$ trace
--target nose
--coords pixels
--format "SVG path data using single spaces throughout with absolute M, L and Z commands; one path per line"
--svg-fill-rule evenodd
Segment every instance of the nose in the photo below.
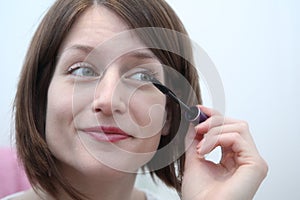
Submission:
M 112 115 L 115 113 L 124 113 L 126 110 L 126 103 L 122 100 L 124 99 L 122 95 L 122 86 L 119 73 L 117 71 L 109 70 L 103 74 L 97 85 L 95 90 L 93 103 L 92 106 L 93 112 L 97 114 L 102 114 L 108 116 Z

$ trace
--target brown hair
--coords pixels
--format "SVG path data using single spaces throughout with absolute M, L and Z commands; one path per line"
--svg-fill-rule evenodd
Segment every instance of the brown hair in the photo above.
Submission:
M 55 158 L 50 151 L 45 140 L 45 131 L 47 96 L 48 88 L 56 66 L 56 58 L 61 44 L 76 20 L 87 8 L 96 5 L 104 6 L 112 11 L 123 19 L 132 29 L 144 27 L 159 27 L 168 29 L 187 34 L 186 30 L 175 13 L 164 0 L 156 0 L 154 1 L 143 0 L 57 0 L 47 13 L 38 28 L 32 40 L 25 59 L 18 86 L 14 104 L 15 114 L 16 142 L 19 157 L 23 163 L 28 177 L 31 183 L 35 187 L 41 187 L 55 198 L 60 187 L 71 197 L 75 199 L 83 199 L 85 196 L 70 185 L 60 172 L 56 169 L 56 162 Z M 174 156 L 176 152 L 180 152 L 184 146 L 184 135 L 179 140 L 177 145 L 173 145 L 173 149 L 166 152 L 165 158 L 174 158 L 174 162 L 160 169 L 155 168 L 155 164 L 160 158 L 155 157 L 146 165 L 150 169 L 155 169 L 153 173 L 157 175 L 167 185 L 173 187 L 180 193 L 181 183 L 184 167 L 184 154 L 179 157 Z M 200 92 L 197 73 L 192 64 L 181 56 L 173 53 L 157 49 L 151 49 L 155 55 L 159 58 L 162 63 L 173 68 L 185 77 L 195 91 L 198 103 L 201 103 Z M 162 137 L 159 148 L 163 147 L 173 139 L 177 131 L 180 118 L 171 116 L 180 116 L 178 106 L 168 100 L 167 107 L 168 114 L 167 118 L 172 125 L 167 136 Z M 182 42 L 178 37 L 170 38 L 155 38 L 167 43 L 182 53 L 179 54 L 192 57 L 191 44 Z M 150 37 L 140 35 L 141 39 L 147 43 L 145 37 Z M 186 122 L 184 129 L 189 125 Z

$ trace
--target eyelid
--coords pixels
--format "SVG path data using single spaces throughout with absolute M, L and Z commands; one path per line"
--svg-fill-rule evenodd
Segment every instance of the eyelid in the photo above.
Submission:
M 90 64 L 86 62 L 78 62 L 74 64 L 69 67 L 67 71 L 70 73 L 75 70 L 82 67 L 87 67 L 93 69 L 93 66 Z
M 86 79 L 90 80 L 91 78 L 96 79 L 94 78 L 99 78 L 100 76 L 98 69 L 94 67 L 94 66 L 89 63 L 81 61 L 82 62 L 77 62 L 69 67 L 67 70 L 67 74 L 73 77 L 79 78 L 82 79 Z M 85 73 L 88 72 L 88 74 Z
M 144 68 L 140 67 L 136 67 L 138 68 L 133 68 L 131 69 L 125 73 L 127 78 L 129 76 L 130 76 L 137 73 L 146 73 L 150 74 L 155 73 L 153 69 Z
M 138 68 L 136 68 L 132 70 L 131 69 L 129 73 L 125 75 L 126 80 L 127 79 L 131 79 L 131 77 L 133 77 L 135 75 L 140 74 L 144 74 L 151 77 L 157 77 L 158 73 L 159 72 L 157 72 L 152 69 Z M 145 80 L 140 80 L 132 78 L 132 79 L 143 82 L 148 82 Z

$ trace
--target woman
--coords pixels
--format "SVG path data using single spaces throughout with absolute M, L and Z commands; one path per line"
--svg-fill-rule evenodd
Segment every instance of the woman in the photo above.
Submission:
M 187 34 L 182 24 L 172 9 L 162 0 L 153 1 L 143 0 L 58 0 L 50 9 L 41 23 L 31 43 L 23 68 L 15 101 L 16 139 L 19 157 L 23 163 L 28 177 L 34 189 L 11 199 L 148 199 L 153 198 L 143 191 L 134 188 L 136 172 L 140 167 L 156 175 L 167 185 L 176 189 L 183 199 L 251 199 L 267 173 L 267 165 L 260 156 L 251 137 L 246 122 L 225 118 L 213 110 L 200 105 L 201 100 L 197 73 L 191 62 L 192 58 L 191 44 L 176 33 Z M 181 119 L 180 107 L 162 94 L 152 85 L 144 81 L 143 76 L 153 76 L 171 88 L 188 104 L 197 103 L 200 109 L 209 116 L 208 120 L 195 126 Z M 222 146 L 222 159 L 218 165 L 205 160 L 204 156 L 217 146 Z M 180 76 L 184 77 L 196 95 L 190 95 L 190 90 L 182 89 L 176 81 Z M 163 31 L 159 34 L 153 27 Z M 168 34 L 168 30 L 172 30 L 174 34 Z

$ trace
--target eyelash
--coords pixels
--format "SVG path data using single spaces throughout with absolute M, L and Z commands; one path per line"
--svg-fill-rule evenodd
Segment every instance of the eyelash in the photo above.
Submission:
M 82 62 L 78 62 L 80 63 L 76 63 L 69 68 L 68 69 L 67 71 L 69 72 L 67 73 L 75 76 L 78 76 L 85 77 L 85 75 L 81 75 L 77 74 L 73 74 L 77 70 L 90 69 L 88 70 L 92 71 L 93 74 L 91 75 L 86 75 L 87 76 L 93 76 L 91 77 L 99 76 L 99 74 L 95 72 L 95 69 L 94 71 L 93 66 L 88 63 Z
M 150 77 L 148 78 L 147 78 L 143 80 L 141 79 L 143 79 L 141 76 L 140 80 L 136 78 L 133 79 L 143 82 L 146 82 L 150 79 L 149 78 L 153 77 L 154 77 L 158 74 L 152 71 L 146 70 L 148 71 L 144 70 L 143 71 L 139 71 L 135 72 L 130 75 L 126 76 L 126 78 L 129 78 L 138 75 L 136 74 L 145 75 L 148 77 Z
M 68 74 L 81 77 L 99 77 L 100 75 L 94 71 L 93 66 L 88 63 L 84 62 L 79 62 L 72 65 L 72 66 L 68 68 L 67 73 L 68 71 Z M 133 79 L 136 81 L 143 82 L 147 82 L 148 79 L 152 77 L 156 77 L 158 73 L 153 71 L 152 69 L 146 69 L 142 68 L 144 69 L 134 69 L 134 71 L 129 74 L 125 73 L 125 76 L 123 76 L 127 79 Z M 74 73 L 77 70 L 81 70 L 79 69 L 84 70 L 82 69 L 87 69 L 91 70 L 93 74 L 91 75 L 81 75 Z M 145 75 L 149 78 L 145 78 L 144 80 L 141 79 L 144 79 L 140 76 Z M 133 78 L 133 76 L 138 76 L 136 75 L 141 74 L 139 77 L 140 78 Z M 130 69 L 129 72 L 131 71 Z

